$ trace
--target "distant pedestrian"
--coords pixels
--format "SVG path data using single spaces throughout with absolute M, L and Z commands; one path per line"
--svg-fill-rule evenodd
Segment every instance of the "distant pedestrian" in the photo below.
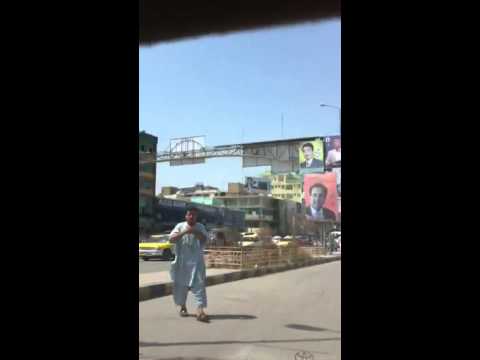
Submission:
M 187 209 L 185 217 L 186 221 L 176 225 L 170 235 L 170 242 L 175 243 L 175 260 L 172 262 L 170 272 L 173 283 L 173 296 L 175 304 L 180 307 L 180 316 L 188 316 L 186 305 L 187 296 L 189 289 L 192 293 L 197 307 L 197 320 L 205 322 L 210 321 L 204 310 L 207 306 L 206 283 L 206 268 L 204 260 L 204 250 L 208 235 L 204 225 L 197 223 L 198 210 L 194 206 Z

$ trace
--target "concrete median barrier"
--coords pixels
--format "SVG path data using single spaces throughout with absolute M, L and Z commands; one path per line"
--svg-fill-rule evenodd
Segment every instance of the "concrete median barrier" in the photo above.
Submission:
M 317 265 L 331 262 L 341 260 L 341 255 L 329 256 L 305 260 L 299 262 L 276 266 L 256 268 L 254 269 L 236 270 L 232 270 L 232 272 L 216 275 L 207 275 L 207 286 L 219 285 L 220 284 L 255 277 L 296 269 L 309 266 Z M 172 295 L 173 285 L 171 281 L 166 283 L 150 284 L 139 287 L 139 301 L 145 301 L 160 297 Z

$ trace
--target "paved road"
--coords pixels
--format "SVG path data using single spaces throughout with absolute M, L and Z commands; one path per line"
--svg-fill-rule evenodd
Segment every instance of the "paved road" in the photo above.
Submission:
M 144 273 L 148 273 L 164 271 L 169 271 L 170 267 L 170 261 L 160 260 L 154 260 L 144 261 L 140 259 L 139 260 L 139 272 L 140 274 Z
M 170 296 L 139 303 L 140 317 L 140 359 L 169 359 L 180 358 L 184 359 L 249 360 L 293 360 L 298 353 L 306 351 L 313 356 L 310 360 L 340 359 L 341 318 L 340 313 L 340 261 L 319 265 L 208 287 L 209 305 L 208 311 L 212 319 L 210 324 L 198 323 L 194 317 L 180 318 L 177 314 Z M 188 307 L 193 313 L 193 305 L 189 296 Z

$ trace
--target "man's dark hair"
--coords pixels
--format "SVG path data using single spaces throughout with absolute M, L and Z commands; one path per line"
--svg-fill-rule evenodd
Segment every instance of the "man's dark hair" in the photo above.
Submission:
M 199 212 L 198 208 L 194 206 L 190 205 L 191 206 L 187 206 L 186 210 L 187 214 L 189 212 L 195 211 L 197 213 Z
M 314 148 L 314 147 L 312 143 L 306 143 L 302 145 L 302 150 L 306 147 L 310 147 L 312 150 L 313 152 Z
M 312 185 L 309 190 L 309 194 L 311 195 L 313 188 L 318 187 L 322 188 L 324 191 L 325 197 L 328 193 L 328 189 L 327 188 L 324 184 L 318 183 L 316 183 Z

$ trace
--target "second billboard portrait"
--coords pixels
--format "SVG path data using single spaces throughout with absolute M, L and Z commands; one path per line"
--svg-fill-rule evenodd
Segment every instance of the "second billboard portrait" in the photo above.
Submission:
M 304 201 L 306 209 L 306 217 L 310 220 L 328 220 L 337 221 L 337 202 L 336 179 L 335 173 L 330 172 L 323 174 L 306 174 L 304 177 Z

